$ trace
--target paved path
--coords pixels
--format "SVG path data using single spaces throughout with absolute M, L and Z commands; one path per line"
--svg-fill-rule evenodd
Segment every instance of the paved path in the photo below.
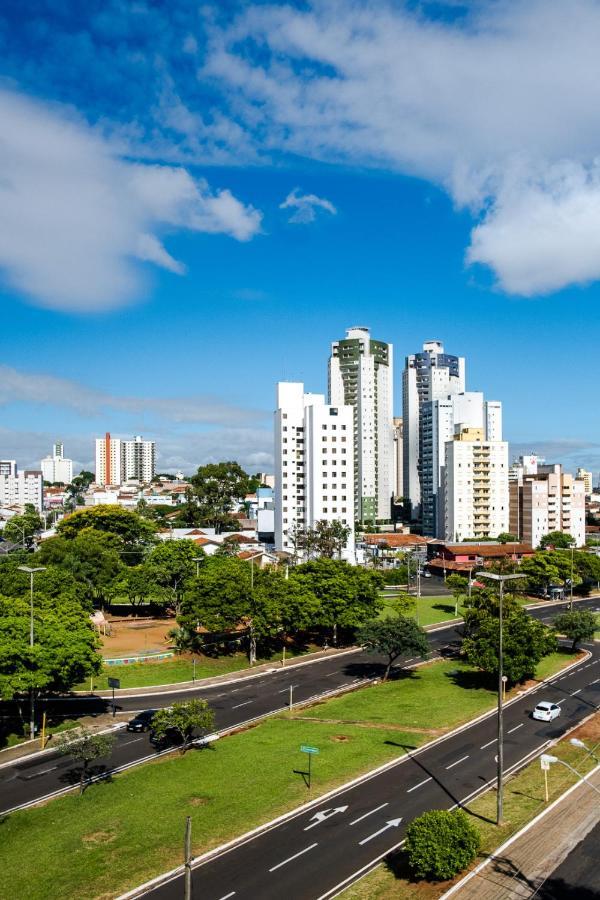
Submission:
M 582 900 L 599 895 L 600 883 L 599 849 L 595 842 L 600 821 L 600 796 L 584 782 L 575 789 L 479 872 L 451 894 L 452 900 L 524 900 L 535 897 L 539 900 L 578 898 Z M 590 872 L 595 873 L 596 889 L 592 894 L 581 879 L 589 880 Z M 600 789 L 600 772 L 596 772 L 589 780 Z M 590 846 L 595 855 L 595 862 L 591 869 L 588 865 Z

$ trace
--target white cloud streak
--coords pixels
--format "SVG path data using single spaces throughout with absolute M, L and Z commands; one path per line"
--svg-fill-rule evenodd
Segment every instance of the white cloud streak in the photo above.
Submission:
M 167 230 L 226 234 L 245 242 L 260 231 L 261 213 L 237 200 L 229 190 L 212 191 L 204 179 L 195 179 L 183 168 L 161 165 L 143 165 L 118 158 L 105 141 L 67 109 L 52 107 L 0 88 L 0 119 L 3 128 L 0 143 L 0 268 L 8 285 L 42 306 L 69 311 L 89 311 L 116 308 L 139 297 L 145 286 L 144 270 L 136 261 L 150 262 L 179 275 L 186 271 L 183 263 L 172 258 L 160 239 Z
M 290 209 L 294 210 L 288 221 L 295 224 L 307 224 L 313 222 L 316 218 L 316 210 L 322 209 L 336 216 L 337 212 L 336 207 L 327 199 L 321 198 L 314 194 L 307 194 L 301 195 L 298 188 L 295 188 L 278 207 L 283 210 Z
M 297 154 L 321 160 L 386 168 L 432 181 L 446 189 L 458 207 L 468 207 L 477 220 L 466 261 L 491 266 L 503 290 L 527 296 L 600 278 L 600 162 L 600 119 L 594 114 L 600 103 L 600 4 L 594 0 L 503 0 L 473 6 L 468 16 L 450 22 L 428 20 L 422 13 L 380 2 L 350 3 L 318 0 L 308 9 L 263 5 L 250 8 L 227 30 L 216 31 L 200 77 L 218 82 L 228 93 L 232 110 L 263 148 Z
M 83 416 L 90 417 L 107 410 L 135 414 L 149 414 L 174 423 L 192 423 L 222 425 L 257 422 L 265 419 L 267 414 L 263 411 L 244 408 L 225 403 L 218 398 L 208 395 L 193 397 L 153 398 L 118 396 L 93 389 L 74 381 L 49 375 L 24 373 L 7 366 L 0 366 L 0 406 L 18 402 L 70 409 Z

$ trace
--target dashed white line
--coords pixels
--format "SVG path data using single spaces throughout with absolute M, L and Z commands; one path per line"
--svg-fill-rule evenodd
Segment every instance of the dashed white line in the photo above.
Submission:
M 520 723 L 520 724 L 507 731 L 507 734 L 513 733 L 515 731 L 522 727 L 523 727 L 524 723 Z
M 467 755 L 462 758 L 458 760 L 447 766 L 446 765 L 446 770 L 448 770 L 454 767 L 463 762 L 469 758 L 469 755 Z
M 600 678 L 597 679 L 591 682 L 591 685 L 598 683 L 600 680 Z
M 407 790 L 407 794 L 415 790 L 432 780 L 432 777 L 430 777 L 417 784 L 411 788 Z
M 308 852 L 317 846 L 318 846 L 318 842 L 314 842 L 314 843 L 305 848 L 292 856 L 286 859 L 269 869 L 270 874 L 283 866 L 299 857 Z
M 233 706 L 232 705 L 231 709 L 236 709 L 250 704 L 254 701 L 253 700 L 249 700 Z
M 574 696 L 580 693 L 582 689 L 578 689 L 578 690 L 572 692 L 571 696 Z
M 481 750 L 485 749 L 489 747 L 493 744 L 497 742 L 497 738 L 494 738 L 494 739 L 485 744 L 480 747 Z
M 357 824 L 367 817 L 384 808 L 389 804 L 386 802 L 362 815 L 348 824 L 352 825 Z
M 293 689 L 300 686 L 301 685 L 295 684 L 286 687 L 281 690 L 278 691 L 278 693 L 289 693 L 290 686 Z
M 219 900 L 228 900 L 235 895 L 236 892 L 234 890 L 226 895 L 222 896 L 224 897 L 219 898 Z

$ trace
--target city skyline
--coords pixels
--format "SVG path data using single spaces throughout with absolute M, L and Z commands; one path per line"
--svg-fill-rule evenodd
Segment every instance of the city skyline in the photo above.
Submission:
M 0 13 L 0 109 L 11 137 L 0 156 L 13 190 L 0 189 L 0 301 L 10 326 L 0 333 L 0 442 L 4 454 L 28 467 L 46 453 L 58 425 L 78 466 L 92 466 L 91 435 L 149 433 L 161 449 L 160 467 L 185 469 L 226 455 L 256 470 L 272 465 L 273 383 L 301 379 L 311 391 L 326 392 L 323 371 L 331 341 L 359 322 L 396 348 L 395 414 L 400 414 L 400 360 L 430 339 L 469 359 L 470 382 L 503 402 L 511 456 L 534 452 L 568 466 L 600 470 L 600 425 L 593 415 L 594 353 L 573 354 L 572 347 L 589 338 L 600 295 L 595 210 L 599 208 L 594 107 L 593 69 L 600 12 L 587 0 L 568 14 L 559 2 L 515 3 L 492 10 L 469 4 L 424 4 L 422 11 L 376 5 L 364 30 L 359 3 L 337 21 L 348 41 L 336 41 L 336 26 L 325 5 L 212 8 L 177 4 L 178 16 L 160 6 L 92 4 L 82 16 L 70 2 L 55 11 L 29 2 Z M 531 74 L 548 58 L 548 47 L 562 80 L 549 111 Z M 402 65 L 431 73 L 414 95 Z M 320 79 L 324 109 L 316 105 L 302 71 Z M 446 85 L 428 64 L 430 52 L 445 62 Z M 340 89 L 332 96 L 322 70 L 329 64 Z M 406 60 L 393 53 L 387 35 L 406 43 Z M 554 33 L 564 34 L 565 59 L 553 44 Z M 266 51 L 258 58 L 248 49 L 256 38 Z M 279 83 L 269 57 L 276 51 L 281 67 Z M 348 45 L 361 65 L 348 66 Z M 250 38 L 236 45 L 233 32 Z M 61 65 L 68 45 L 70 66 Z

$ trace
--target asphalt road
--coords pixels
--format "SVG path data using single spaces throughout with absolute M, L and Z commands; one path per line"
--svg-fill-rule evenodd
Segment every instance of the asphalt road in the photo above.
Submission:
M 197 866 L 193 871 L 194 895 L 207 900 L 245 900 L 249 898 L 265 900 L 323 900 L 333 896 L 401 844 L 408 823 L 427 809 L 452 807 L 479 792 L 496 777 L 496 718 L 492 715 L 429 748 L 409 754 L 383 771 L 329 797 L 327 801 L 290 817 L 282 823 L 247 840 Z M 600 646 L 589 645 L 593 658 L 505 708 L 505 765 L 507 770 L 529 756 L 533 756 L 600 705 Z M 561 717 L 552 723 L 541 723 L 529 717 L 534 706 L 542 699 L 560 703 L 563 711 Z M 182 877 L 178 876 L 149 892 L 155 900 L 173 900 L 183 895 Z
M 228 685 L 197 686 L 175 693 L 159 692 L 117 698 L 118 709 L 133 711 L 168 706 L 175 698 L 204 697 L 214 709 L 217 730 L 230 728 L 283 709 L 289 703 L 289 687 L 293 687 L 293 703 L 321 696 L 379 676 L 383 671 L 382 661 L 359 650 L 339 657 L 329 657 L 305 665 L 274 669 L 269 673 L 234 681 Z M 73 785 L 78 783 L 79 767 L 70 758 L 47 752 L 11 764 L 0 766 L 0 813 L 5 813 L 69 789 Z M 157 753 L 146 734 L 132 733 L 122 730 L 115 733 L 116 740 L 110 759 L 99 760 L 94 772 L 101 776 L 155 757 Z M 450 626 L 429 634 L 432 656 L 453 652 L 461 641 L 460 627 Z M 69 715 L 88 714 L 94 709 L 98 712 L 105 712 L 110 702 L 103 698 L 73 697 L 54 701 L 68 709 Z M 552 607 L 533 610 L 532 614 L 546 622 L 566 607 L 564 603 Z M 592 598 L 578 603 L 578 608 L 595 608 L 600 605 L 600 600 Z M 409 665 L 418 660 L 403 660 Z

